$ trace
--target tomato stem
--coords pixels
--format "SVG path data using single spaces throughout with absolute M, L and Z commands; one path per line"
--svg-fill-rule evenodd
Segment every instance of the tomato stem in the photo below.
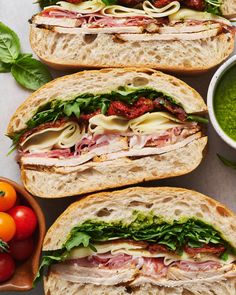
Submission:
M 0 193 L 0 197 L 4 197 L 5 195 L 5 191 L 2 191 L 1 189 Z
M 5 252 L 9 252 L 9 248 L 8 244 L 0 239 L 0 253 Z

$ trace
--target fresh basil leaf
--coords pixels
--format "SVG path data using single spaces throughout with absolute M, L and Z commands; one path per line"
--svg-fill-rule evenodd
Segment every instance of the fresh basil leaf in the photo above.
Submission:
M 2 62 L 1 60 L 0 62 L 0 73 L 6 73 L 11 71 L 11 68 L 12 64 Z
M 82 232 L 73 231 L 73 229 L 70 237 L 65 244 L 65 247 L 67 251 L 70 251 L 72 248 L 77 247 L 83 245 L 83 247 L 87 247 L 89 246 L 91 237 L 88 235 Z
M 29 57 L 33 57 L 33 55 L 32 54 L 24 53 L 20 53 L 17 59 L 17 61 L 18 63 L 20 59 L 21 60 Z
M 0 240 L 0 253 L 3 252 L 9 252 L 9 247 L 7 243 L 2 240 Z
M 236 162 L 234 162 L 230 160 L 226 159 L 226 158 L 219 154 L 217 154 L 218 157 L 224 165 L 229 167 L 233 169 L 236 169 Z
M 209 122 L 210 121 L 206 118 L 200 116 L 194 115 L 189 115 L 188 117 L 187 115 L 187 120 L 195 122 L 203 123 L 204 124 L 208 124 Z
M 31 90 L 36 90 L 46 83 L 50 81 L 52 77 L 50 73 L 46 67 L 39 61 L 29 56 L 24 56 L 15 62 L 11 69 L 12 74 L 17 82 L 24 87 Z
M 0 60 L 5 63 L 14 63 L 15 59 L 16 60 L 20 53 L 20 42 L 18 37 L 17 34 L 8 27 L 1 22 L 0 23 Z

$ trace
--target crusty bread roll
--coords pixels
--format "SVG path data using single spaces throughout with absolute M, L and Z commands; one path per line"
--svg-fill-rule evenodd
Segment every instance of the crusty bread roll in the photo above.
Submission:
M 93 220 L 107 222 L 121 220 L 125 223 L 129 224 L 133 219 L 133 211 L 150 212 L 157 216 L 162 216 L 167 220 L 195 219 L 199 219 L 212 226 L 219 231 L 223 238 L 227 241 L 234 247 L 236 246 L 236 218 L 234 213 L 218 202 L 204 195 L 197 192 L 180 188 L 160 187 L 151 187 L 147 188 L 139 187 L 136 187 L 118 191 L 101 193 L 89 196 L 76 202 L 69 206 L 65 212 L 59 217 L 47 232 L 44 242 L 43 249 L 47 251 L 60 249 L 68 238 L 70 232 L 72 228 L 88 220 Z M 145 283 L 134 288 L 125 286 L 108 286 L 88 284 L 71 283 L 55 273 L 51 273 L 44 279 L 45 295 L 53 294 L 58 295 L 65 293 L 69 295 L 92 293 L 98 295 L 103 294 L 123 294 L 178 295 L 178 294 L 185 295 L 235 295 L 236 285 L 236 270 L 234 262 L 231 271 L 224 271 L 216 270 L 214 278 L 206 277 L 203 279 L 192 279 L 191 282 L 184 282 L 178 281 L 178 287 L 174 287 L 173 281 L 166 283 L 155 283 L 155 286 L 151 284 Z
M 207 141 L 207 138 L 200 131 L 194 139 L 174 150 L 158 154 L 135 158 L 120 158 L 113 160 L 100 162 L 92 161 L 80 165 L 54 166 L 41 163 L 34 164 L 20 161 L 22 180 L 25 186 L 32 194 L 46 198 L 56 198 L 86 193 L 114 187 L 137 183 L 143 181 L 158 179 L 181 175 L 189 172 L 193 170 L 200 164 Z M 168 94 L 174 98 L 174 100 L 182 104 L 184 109 L 188 114 L 205 112 L 207 108 L 201 96 L 193 89 L 183 82 L 172 76 L 151 70 L 145 69 L 131 69 L 106 69 L 98 71 L 86 71 L 63 77 L 55 80 L 47 84 L 31 95 L 18 109 L 13 116 L 8 127 L 8 135 L 12 136 L 15 132 L 19 132 L 27 126 L 27 122 L 37 110 L 42 105 L 53 100 L 58 97 L 62 100 L 67 100 L 71 95 L 87 93 L 107 93 L 121 86 L 127 85 L 131 87 L 149 87 Z
M 126 41 L 120 34 L 107 34 L 101 33 L 92 35 L 88 34 L 77 34 L 63 33 L 43 28 L 38 28 L 31 24 L 30 40 L 31 47 L 41 60 L 50 66 L 57 69 L 83 68 L 116 67 L 148 67 L 175 72 L 190 73 L 188 72 L 196 73 L 205 71 L 219 64 L 224 60 L 232 53 L 234 46 L 234 34 L 230 32 L 226 33 L 221 33 L 213 37 L 201 37 L 196 40 L 183 40 L 174 38 L 173 40 L 151 40 L 147 41 L 143 40 L 146 34 L 135 34 L 136 41 Z
M 232 18 L 236 16 L 236 1 L 234 0 L 223 0 L 221 5 L 221 9 L 222 15 L 223 15 L 228 18 Z

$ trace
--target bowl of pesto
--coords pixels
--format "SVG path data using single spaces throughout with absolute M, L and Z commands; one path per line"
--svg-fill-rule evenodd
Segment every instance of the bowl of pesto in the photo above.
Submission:
M 210 119 L 213 126 L 220 137 L 228 144 L 232 147 L 236 149 L 236 55 L 234 55 L 219 68 L 214 75 L 211 81 L 208 89 L 207 100 L 208 107 Z

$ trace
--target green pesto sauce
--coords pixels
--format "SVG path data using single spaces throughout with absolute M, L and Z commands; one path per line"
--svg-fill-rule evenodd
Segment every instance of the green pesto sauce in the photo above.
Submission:
M 219 82 L 216 89 L 214 97 L 214 109 L 217 121 L 226 134 L 234 140 L 236 141 L 236 64 L 224 73 Z

